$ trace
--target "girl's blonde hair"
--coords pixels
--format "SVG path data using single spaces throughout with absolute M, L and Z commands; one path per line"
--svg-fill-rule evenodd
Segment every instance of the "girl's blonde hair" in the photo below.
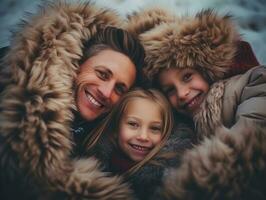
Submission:
M 150 153 L 141 161 L 136 164 L 127 171 L 125 175 L 130 175 L 134 173 L 138 170 L 155 156 L 163 146 L 169 137 L 173 126 L 173 116 L 170 105 L 164 95 L 158 91 L 154 89 L 148 89 L 146 90 L 138 88 L 125 94 L 115 106 L 105 119 L 102 124 L 98 127 L 91 133 L 91 137 L 85 139 L 85 148 L 87 152 L 91 150 L 97 143 L 97 142 L 101 136 L 107 133 L 112 135 L 112 141 L 119 130 L 120 121 L 127 106 L 129 102 L 135 99 L 140 98 L 146 99 L 156 103 L 159 107 L 161 113 L 162 119 L 162 139 L 160 143 L 154 147 Z M 115 143 L 117 146 L 117 139 Z

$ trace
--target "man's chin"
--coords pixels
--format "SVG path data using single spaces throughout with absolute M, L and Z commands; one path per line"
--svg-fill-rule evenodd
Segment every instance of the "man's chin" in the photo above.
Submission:
M 87 121 L 93 121 L 98 118 L 103 114 L 101 113 L 90 113 L 92 112 L 88 113 L 89 112 L 85 113 L 82 113 L 81 111 L 81 115 L 83 118 L 84 119 Z

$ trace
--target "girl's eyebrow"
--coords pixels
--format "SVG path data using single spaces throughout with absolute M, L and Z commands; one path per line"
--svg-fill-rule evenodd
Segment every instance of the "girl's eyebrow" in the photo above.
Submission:
M 159 121 L 154 121 L 151 123 L 158 125 L 162 125 L 162 121 L 161 120 Z

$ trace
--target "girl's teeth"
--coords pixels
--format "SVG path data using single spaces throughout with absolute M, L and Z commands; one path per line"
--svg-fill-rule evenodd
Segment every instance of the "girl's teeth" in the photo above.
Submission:
M 149 149 L 149 148 L 136 145 L 132 145 L 133 148 L 140 151 L 148 151 Z

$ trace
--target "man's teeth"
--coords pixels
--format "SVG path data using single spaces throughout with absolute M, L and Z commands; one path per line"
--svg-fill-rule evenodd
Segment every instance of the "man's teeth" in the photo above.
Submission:
M 132 144 L 131 146 L 135 149 L 141 151 L 149 151 L 150 148 L 137 145 Z
M 86 95 L 89 101 L 93 104 L 98 107 L 101 107 L 103 105 L 101 104 L 93 98 L 90 94 L 86 92 Z

